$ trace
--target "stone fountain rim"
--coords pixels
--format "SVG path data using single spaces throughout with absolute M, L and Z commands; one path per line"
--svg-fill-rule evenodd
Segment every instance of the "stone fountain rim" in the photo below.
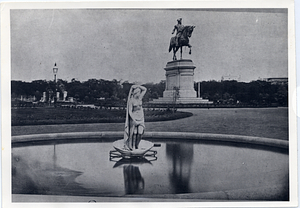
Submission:
M 200 140 L 211 141 L 215 141 L 239 143 L 259 145 L 279 148 L 284 149 L 289 149 L 289 141 L 277 139 L 261 137 L 248 136 L 240 135 L 220 134 L 204 133 L 182 132 L 145 132 L 143 139 L 162 139 L 160 138 L 168 139 L 173 139 L 173 141 L 179 141 L 183 139 L 193 140 L 202 141 Z M 96 139 L 123 138 L 124 132 L 122 131 L 101 131 L 97 132 L 77 132 L 57 133 L 35 134 L 25 135 L 11 136 L 11 144 L 16 144 L 33 142 L 50 141 L 56 141 L 64 139 L 80 139 L 84 138 L 89 139 Z

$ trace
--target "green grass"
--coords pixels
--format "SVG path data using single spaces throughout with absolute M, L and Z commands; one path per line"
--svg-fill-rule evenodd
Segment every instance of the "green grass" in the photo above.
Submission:
M 60 108 L 62 107 L 53 108 L 47 107 L 49 108 L 22 108 L 12 109 L 12 126 L 33 125 L 39 125 L 62 124 L 71 124 L 94 123 L 124 123 L 126 114 L 125 110 L 116 110 L 83 108 L 79 109 L 73 108 Z M 148 110 L 144 110 L 146 122 L 160 121 L 164 121 L 177 119 L 184 118 L 192 116 L 192 113 L 186 112 L 180 112 L 178 111 L 174 113 L 170 111 Z

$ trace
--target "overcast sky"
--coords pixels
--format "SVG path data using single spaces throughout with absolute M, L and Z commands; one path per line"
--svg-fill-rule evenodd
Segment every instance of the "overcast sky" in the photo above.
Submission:
M 192 54 L 188 55 L 188 49 L 183 48 L 183 58 L 192 59 L 196 67 L 194 81 L 221 80 L 221 76 L 227 76 L 247 82 L 261 78 L 288 76 L 288 23 L 287 10 L 283 9 L 269 10 L 185 10 L 147 10 L 71 9 L 48 10 L 11 10 L 11 68 L 12 80 L 30 81 L 40 79 L 53 80 L 53 68 L 55 61 L 59 69 L 57 78 L 69 81 L 73 78 L 83 81 L 94 78 L 98 79 L 119 80 L 144 83 L 151 82 L 156 83 L 166 78 L 164 68 L 168 61 L 172 61 L 172 53 L 168 52 L 171 33 L 180 16 L 183 20 L 183 25 L 196 25 L 190 41 L 192 48 Z

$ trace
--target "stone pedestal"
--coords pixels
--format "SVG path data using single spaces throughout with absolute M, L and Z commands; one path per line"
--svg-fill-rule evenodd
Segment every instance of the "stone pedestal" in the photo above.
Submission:
M 168 62 L 165 68 L 166 74 L 166 87 L 164 93 L 163 91 L 163 96 L 150 102 L 150 103 L 163 104 L 171 104 L 175 102 L 175 99 L 174 100 L 176 89 L 177 88 L 179 92 L 179 95 L 176 101 L 177 104 L 211 104 L 214 103 L 206 99 L 202 99 L 199 93 L 199 97 L 197 97 L 197 93 L 194 89 L 194 69 L 196 68 L 191 60 L 187 59 L 183 59 L 179 60 L 173 61 Z
M 168 62 L 165 68 L 164 68 L 166 72 L 166 88 L 164 92 L 163 93 L 163 97 L 166 98 L 173 98 L 174 94 L 174 88 L 180 89 L 179 90 L 179 97 L 182 98 L 196 98 L 197 96 L 196 92 L 194 89 L 194 69 L 196 68 L 193 64 L 192 60 L 184 59 L 180 60 L 179 60 Z

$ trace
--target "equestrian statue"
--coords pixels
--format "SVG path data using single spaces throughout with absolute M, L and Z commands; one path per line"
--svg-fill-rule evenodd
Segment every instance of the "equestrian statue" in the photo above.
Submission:
M 196 27 L 194 26 L 186 26 L 182 25 L 182 18 L 178 18 L 180 19 L 177 19 L 178 24 L 174 26 L 174 28 L 172 33 L 173 35 L 175 31 L 177 31 L 176 36 L 171 38 L 170 42 L 169 51 L 170 53 L 173 48 L 173 60 L 177 60 L 176 53 L 180 47 L 181 60 L 182 58 L 182 47 L 184 46 L 188 46 L 190 49 L 189 54 L 191 54 L 191 47 L 192 47 L 189 43 L 189 38 L 191 37 L 193 30 Z

